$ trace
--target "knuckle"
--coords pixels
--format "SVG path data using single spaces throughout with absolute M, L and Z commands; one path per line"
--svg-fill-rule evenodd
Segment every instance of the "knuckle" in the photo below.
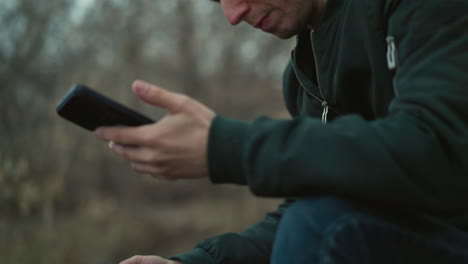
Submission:
M 155 85 L 151 85 L 151 88 L 153 88 L 149 90 L 150 92 L 149 96 L 153 98 L 157 98 L 161 97 L 161 96 L 163 92 L 162 90 L 157 88 Z
M 132 163 L 131 166 L 132 170 L 133 170 L 138 173 L 142 173 L 144 172 L 143 170 L 139 165 L 135 164 Z
M 147 152 L 149 153 L 144 153 L 141 158 L 142 162 L 147 163 L 156 163 L 157 159 L 157 156 L 152 152 Z
M 119 155 L 123 158 L 127 160 L 130 160 L 131 158 L 129 153 L 124 149 L 116 151 L 118 155 Z
M 155 134 L 153 130 L 149 130 L 145 129 L 146 130 L 141 130 L 139 134 L 140 135 L 139 142 L 143 145 L 151 146 L 157 143 L 159 139 Z M 144 129 L 143 127 L 142 129 Z
M 183 94 L 179 94 L 179 100 L 181 104 L 185 104 L 191 101 L 192 101 L 191 97 L 190 97 L 187 95 Z
M 113 140 L 117 142 L 124 142 L 126 138 L 125 133 L 123 131 L 119 130 L 115 131 L 115 132 L 113 136 Z
M 190 97 L 184 94 L 180 94 L 182 95 L 179 95 L 179 99 L 177 104 L 176 109 L 179 110 L 185 109 L 190 106 L 193 101 L 194 100 Z
M 150 136 L 146 133 L 142 133 L 144 134 L 141 134 L 140 139 L 139 137 L 138 143 L 141 145 L 149 145 L 151 144 L 151 140 Z
M 154 89 L 151 89 L 151 91 L 149 95 L 149 99 L 155 101 L 159 101 L 159 100 L 167 98 L 167 91 L 164 90 L 156 86 L 153 86 Z
M 168 161 L 160 156 L 161 155 L 157 155 L 153 161 L 153 162 L 161 171 L 166 172 L 167 166 Z
M 154 133 L 149 133 L 145 136 L 145 140 L 146 144 L 152 146 L 156 146 L 160 144 L 161 140 L 160 136 L 156 133 L 152 132 Z

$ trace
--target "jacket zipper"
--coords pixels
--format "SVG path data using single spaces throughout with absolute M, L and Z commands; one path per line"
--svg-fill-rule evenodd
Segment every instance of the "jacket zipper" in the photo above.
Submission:
M 304 88 L 306 87 L 303 83 L 301 79 L 298 75 L 295 69 L 294 70 L 295 76 L 302 88 L 306 93 L 313 97 L 317 100 L 323 104 L 324 102 L 321 98 L 316 95 L 308 90 L 308 89 Z
M 324 107 L 324 111 L 322 113 L 322 121 L 323 123 L 327 123 L 327 116 L 329 108 L 328 103 L 324 100 L 308 90 L 308 89 L 304 88 L 306 87 L 303 83 L 301 79 L 298 75 L 295 69 L 294 68 L 294 73 L 296 78 L 301 86 L 305 92 L 314 98 L 321 103 L 322 107 Z M 332 108 L 331 110 L 333 110 Z
M 325 125 L 327 122 L 327 117 L 329 109 L 329 105 L 326 101 L 322 90 L 321 87 L 319 74 L 319 70 L 318 65 L 317 56 L 314 43 L 313 38 L 314 31 L 312 30 L 310 34 L 310 40 L 312 48 L 313 55 L 315 64 L 317 82 L 321 97 L 322 97 L 321 100 L 319 99 L 321 101 L 323 109 L 322 116 L 322 121 Z

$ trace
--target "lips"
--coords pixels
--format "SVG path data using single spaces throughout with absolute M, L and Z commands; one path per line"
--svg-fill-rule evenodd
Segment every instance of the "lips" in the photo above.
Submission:
M 268 17 L 269 13 L 268 13 L 265 15 L 258 21 L 254 25 L 255 28 L 262 28 L 262 26 L 267 17 Z

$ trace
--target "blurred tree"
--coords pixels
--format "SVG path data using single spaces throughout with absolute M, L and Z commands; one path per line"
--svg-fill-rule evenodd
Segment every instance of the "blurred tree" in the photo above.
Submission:
M 131 215 L 123 217 L 115 227 L 107 222 L 117 206 L 128 203 L 135 207 L 150 203 L 154 206 L 183 201 L 190 208 L 190 202 L 210 195 L 220 198 L 224 191 L 215 191 L 203 183 L 152 185 L 138 177 L 129 177 L 128 165 L 116 159 L 88 133 L 60 119 L 55 112 L 54 106 L 72 83 L 84 83 L 120 101 L 157 118 L 163 111 L 142 105 L 131 93 L 129 87 L 132 80 L 142 78 L 175 91 L 186 93 L 205 103 L 221 114 L 248 120 L 259 114 L 283 115 L 280 86 L 282 69 L 287 60 L 291 41 L 279 41 L 244 25 L 233 28 L 226 22 L 218 5 L 209 1 L 187 0 L 156 1 L 152 0 L 1 0 L 0 5 L 0 151 L 0 258 L 0 263 L 76 263 L 89 262 L 86 256 L 114 255 L 111 246 L 120 251 L 130 246 L 114 239 L 122 227 L 132 223 Z M 77 225 L 83 225 L 80 217 L 110 224 L 107 236 L 87 238 L 78 230 L 71 232 Z M 33 218 L 33 224 L 15 229 L 3 222 L 7 217 L 12 223 Z M 89 248 L 87 241 L 92 241 L 96 248 L 87 254 L 71 253 L 77 248 Z M 179 223 L 183 232 L 198 227 L 190 221 Z M 209 220 L 204 230 L 219 231 L 222 227 Z M 239 192 L 224 192 L 234 209 L 240 207 L 230 195 Z M 29 252 L 32 247 L 41 258 L 32 254 L 23 259 L 22 252 Z M 167 221 L 161 220 L 150 226 L 150 230 L 164 229 L 158 225 Z M 149 248 L 154 248 L 153 240 L 140 240 Z M 58 225 L 58 213 L 69 222 Z M 154 216 L 150 213 L 142 222 L 152 222 Z M 246 223 L 255 210 L 244 217 L 237 213 Z M 51 244 L 55 239 L 60 241 L 60 250 Z M 24 232 L 26 239 L 16 240 L 15 236 Z M 31 230 L 38 227 L 40 232 L 31 235 Z M 141 226 L 141 233 L 145 233 L 146 226 Z M 174 245 L 189 243 L 176 241 Z M 13 248 L 1 251 L 7 245 Z M 102 227 L 95 231 L 106 232 Z M 207 206 L 212 212 L 215 206 Z
M 55 143 L 58 138 L 57 130 L 52 124 L 55 117 L 50 110 L 50 100 L 55 95 L 56 79 L 55 72 L 41 67 L 41 57 L 46 47 L 48 40 L 45 33 L 55 26 L 54 21 L 48 14 L 53 11 L 59 13 L 67 6 L 66 2 L 55 0 L 44 2 L 38 2 L 19 0 L 2 2 L 3 9 L 0 21 L 4 26 L 0 36 L 2 45 L 0 52 L 0 82 L 2 87 L 0 91 L 1 135 L 2 141 L 0 161 L 3 178 L 0 188 L 1 198 L 0 209 L 9 209 L 24 215 L 28 215 L 34 207 L 39 207 L 44 218 L 51 219 L 52 203 L 60 196 L 63 179 L 63 171 L 64 167 L 53 163 L 58 156 L 58 149 Z

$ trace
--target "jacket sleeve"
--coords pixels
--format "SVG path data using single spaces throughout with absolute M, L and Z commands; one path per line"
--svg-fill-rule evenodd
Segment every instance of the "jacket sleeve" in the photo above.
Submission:
M 246 230 L 240 233 L 229 233 L 213 237 L 199 243 L 192 251 L 171 257 L 172 260 L 178 260 L 185 264 L 208 264 L 231 263 L 258 264 L 268 264 L 269 262 L 274 237 L 279 220 L 289 205 L 294 200 L 287 200 L 281 204 L 277 210 L 268 214 L 262 221 L 250 227 Z
M 208 152 L 211 180 L 216 183 L 231 183 L 248 184 L 254 194 L 262 196 L 292 197 L 326 192 L 374 203 L 380 206 L 388 206 L 445 217 L 456 215 L 468 209 L 468 45 L 468 2 L 464 0 L 435 1 L 431 0 L 409 1 L 388 1 L 386 8 L 389 35 L 393 35 L 399 50 L 399 67 L 394 78 L 395 97 L 389 108 L 389 114 L 384 118 L 368 121 L 357 115 L 342 116 L 325 125 L 320 120 L 308 117 L 301 117 L 290 120 L 274 120 L 262 117 L 252 122 L 235 121 L 219 116 L 215 118 L 210 133 Z

